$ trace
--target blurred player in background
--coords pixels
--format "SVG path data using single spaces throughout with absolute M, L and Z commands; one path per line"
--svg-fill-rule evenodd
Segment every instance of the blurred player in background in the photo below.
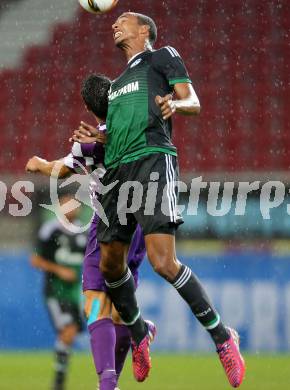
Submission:
M 45 273 L 44 295 L 46 304 L 52 323 L 57 334 L 55 346 L 55 377 L 53 386 L 53 390 L 63 390 L 65 383 L 71 347 L 78 333 L 83 330 L 82 312 L 81 305 L 81 271 L 86 241 L 86 237 L 83 233 L 79 234 L 73 234 L 69 231 L 55 218 L 44 223 L 39 230 L 35 251 L 31 259 L 32 265 Z M 75 209 L 65 213 L 66 219 L 76 225 L 80 223 L 77 219 L 79 213 L 79 209 Z M 60 205 L 63 206 L 73 198 L 68 195 L 60 197 Z
M 155 327 L 148 326 L 142 317 L 135 296 L 134 280 L 125 260 L 133 232 L 137 223 L 141 225 L 145 238 L 146 248 L 149 260 L 155 270 L 174 287 L 187 304 L 202 326 L 208 331 L 214 342 L 222 364 L 231 385 L 236 388 L 242 383 L 245 370 L 244 362 L 239 350 L 239 338 L 237 332 L 224 325 L 196 275 L 186 266 L 178 262 L 175 251 L 175 231 L 182 220 L 177 211 L 178 190 L 176 184 L 178 177 L 177 151 L 171 140 L 172 134 L 172 126 L 171 117 L 175 112 L 187 115 L 199 114 L 200 104 L 182 59 L 174 48 L 167 46 L 157 50 L 152 49 L 157 37 L 157 28 L 153 20 L 147 16 L 130 12 L 121 15 L 112 26 L 115 45 L 122 50 L 128 64 L 123 73 L 112 82 L 109 97 L 109 105 L 106 123 L 107 127 L 107 140 L 105 152 L 105 165 L 107 170 L 102 180 L 103 185 L 107 186 L 118 180 L 118 184 L 112 190 L 101 196 L 100 200 L 109 222 L 109 227 L 101 220 L 98 226 L 97 238 L 101 244 L 101 268 L 113 303 L 130 330 L 133 341 L 133 371 L 137 381 L 144 381 L 148 375 L 151 366 L 149 352 L 149 347 Z M 118 217 L 123 210 L 117 210 L 119 196 L 128 183 L 139 183 L 147 197 L 152 181 L 159 185 L 155 196 L 154 213 L 147 214 L 147 199 L 144 194 L 140 208 L 129 213 L 127 202 L 124 202 L 127 221 L 127 225 L 122 225 Z
M 85 297 L 85 308 L 91 340 L 91 347 L 95 365 L 99 380 L 100 390 L 115 390 L 131 343 L 129 331 L 114 308 L 107 293 L 107 287 L 99 268 L 100 256 L 100 247 L 96 237 L 99 219 L 96 214 L 92 221 L 89 233 L 83 269 L 83 289 Z M 92 75 L 83 82 L 82 95 L 87 108 L 95 115 L 99 124 L 97 130 L 84 122 L 73 136 L 74 143 L 70 154 L 64 158 L 50 162 L 35 156 L 28 161 L 26 170 L 30 172 L 38 172 L 48 176 L 56 175 L 59 179 L 76 173 L 80 167 L 85 167 L 91 172 L 102 175 L 104 171 L 103 162 L 104 155 L 103 144 L 105 140 L 105 119 L 107 114 L 108 98 L 108 92 L 111 81 L 103 76 Z M 138 269 L 145 255 L 145 241 L 140 227 L 138 225 L 133 237 L 128 256 L 128 265 L 133 275 L 135 288 L 138 284 Z M 90 190 L 90 194 L 93 203 L 96 195 L 94 190 L 96 183 L 92 182 Z M 96 133 L 96 136 L 83 136 L 84 130 Z

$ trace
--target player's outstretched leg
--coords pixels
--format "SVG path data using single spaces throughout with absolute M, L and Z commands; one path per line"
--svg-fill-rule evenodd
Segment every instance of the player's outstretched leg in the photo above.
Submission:
M 237 348 L 237 344 L 233 340 L 233 332 L 224 326 L 219 315 L 210 300 L 197 276 L 192 272 L 190 268 L 180 263 L 175 256 L 175 239 L 173 235 L 158 234 L 146 235 L 146 245 L 148 257 L 156 272 L 172 284 L 172 285 L 187 303 L 195 316 L 202 325 L 209 333 L 215 343 L 217 350 L 223 349 L 222 357 L 223 356 L 222 362 L 227 376 L 231 384 L 233 383 L 233 378 L 235 378 L 235 387 L 241 384 L 244 376 L 245 366 L 242 358 Z M 229 370 L 230 362 L 225 366 L 225 362 L 231 361 L 232 370 Z
M 193 313 L 206 330 L 209 332 L 215 344 L 221 361 L 230 384 L 234 387 L 238 387 L 242 383 L 245 372 L 245 364 L 239 350 L 239 339 L 237 332 L 225 327 L 221 321 L 218 313 L 214 307 L 197 277 L 188 267 L 181 265 L 180 271 L 175 279 L 171 282 L 178 292 L 189 305 Z

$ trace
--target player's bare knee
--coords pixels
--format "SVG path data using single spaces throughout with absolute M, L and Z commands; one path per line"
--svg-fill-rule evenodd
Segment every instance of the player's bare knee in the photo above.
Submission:
M 121 254 L 121 256 L 117 253 L 113 253 L 110 251 L 103 255 L 102 255 L 100 263 L 100 270 L 104 276 L 106 280 L 114 280 L 119 278 L 122 277 L 125 271 L 126 267 L 124 264 L 123 259 Z
M 150 259 L 150 261 L 155 272 L 159 274 L 162 277 L 168 280 L 174 280 L 178 272 L 178 266 L 176 262 L 172 257 L 167 254 L 161 255 L 159 253 L 159 256 L 154 255 L 154 257 Z
M 84 292 L 85 299 L 85 303 L 84 307 L 85 313 L 88 323 L 92 323 L 98 320 L 111 317 L 111 301 L 109 297 L 105 292 L 88 290 Z
M 166 264 L 162 263 L 157 263 L 153 265 L 153 270 L 161 276 L 167 279 L 168 278 L 170 277 L 170 274 Z
M 114 263 L 105 259 L 101 259 L 100 264 L 100 270 L 106 280 L 110 280 L 115 278 L 117 276 L 118 278 L 118 266 L 116 263 L 116 268 L 114 264 Z
M 63 343 L 67 345 L 71 345 L 73 343 L 76 336 L 78 332 L 78 328 L 76 324 L 69 324 L 62 329 L 59 334 L 59 338 Z

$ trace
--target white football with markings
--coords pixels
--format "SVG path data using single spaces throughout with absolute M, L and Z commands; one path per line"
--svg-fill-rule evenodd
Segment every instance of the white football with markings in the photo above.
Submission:
M 118 0 L 79 0 L 79 2 L 83 9 L 91 13 L 98 14 L 106 13 L 107 12 L 114 8 L 118 2 Z

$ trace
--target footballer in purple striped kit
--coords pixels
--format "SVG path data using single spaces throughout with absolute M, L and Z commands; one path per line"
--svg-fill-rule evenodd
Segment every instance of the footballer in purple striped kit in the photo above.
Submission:
M 85 298 L 85 309 L 90 337 L 92 354 L 99 379 L 99 390 L 117 390 L 118 381 L 128 352 L 131 345 L 131 340 L 129 331 L 114 308 L 108 295 L 104 278 L 99 268 L 100 258 L 100 248 L 97 237 L 99 218 L 96 212 L 91 222 L 83 265 L 83 290 Z M 106 127 L 105 122 L 108 106 L 108 93 L 111 83 L 107 77 L 99 75 L 91 75 L 83 82 L 82 91 L 82 96 L 87 109 L 95 115 L 98 122 L 97 133 L 95 128 L 81 121 L 79 129 L 75 131 L 72 137 L 73 144 L 70 152 L 66 157 L 53 161 L 48 161 L 42 158 L 35 156 L 28 161 L 26 167 L 26 172 L 40 173 L 47 176 L 57 174 L 57 178 L 63 178 L 76 173 L 80 167 L 84 167 L 91 173 L 97 172 L 99 176 L 105 173 L 104 162 L 104 144 L 106 140 Z M 136 289 L 138 284 L 138 269 L 145 255 L 145 245 L 144 238 L 141 228 L 137 225 L 128 254 L 128 265 L 135 282 Z M 90 186 L 90 196 L 92 204 L 97 195 L 95 191 L 96 181 L 91 181 Z M 94 136 L 89 135 L 93 129 Z M 84 136 L 85 130 L 88 135 Z

